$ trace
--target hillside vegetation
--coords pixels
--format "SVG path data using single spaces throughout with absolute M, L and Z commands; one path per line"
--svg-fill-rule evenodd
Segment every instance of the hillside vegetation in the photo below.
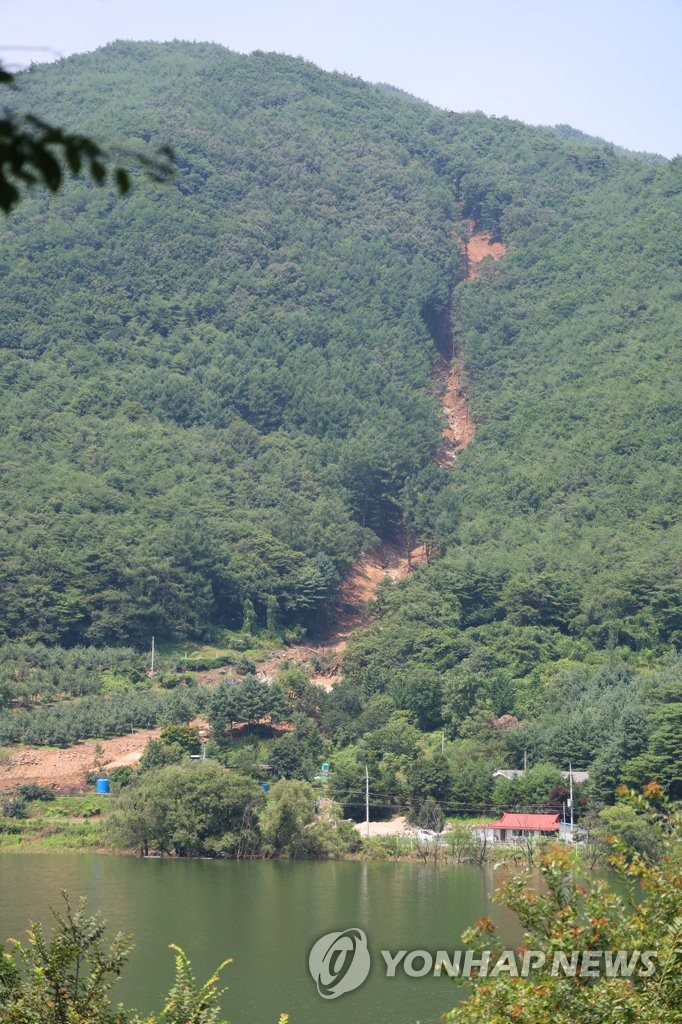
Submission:
M 139 176 L 125 200 L 86 181 L 70 182 L 57 198 L 33 195 L 2 225 L 0 465 L 0 629 L 6 639 L 53 645 L 146 645 L 148 638 L 215 640 L 225 628 L 319 636 L 332 620 L 342 578 L 362 549 L 382 539 L 426 542 L 433 558 L 404 582 L 380 586 L 372 626 L 354 634 L 344 660 L 345 681 L 314 711 L 323 735 L 351 744 L 385 729 L 447 730 L 465 761 L 535 759 L 588 765 L 601 756 L 608 791 L 625 761 L 640 758 L 638 773 L 680 774 L 659 736 L 679 718 L 679 680 L 668 653 L 680 639 L 679 355 L 682 161 L 647 160 L 586 139 L 476 114 L 448 114 L 399 93 L 272 53 L 241 56 L 214 45 L 119 43 L 22 74 L 13 105 L 136 151 L 171 143 L 179 159 L 173 182 L 159 187 Z M 433 376 L 440 359 L 455 354 L 462 359 L 477 436 L 451 468 L 435 464 L 443 423 Z M 466 240 L 474 229 L 504 243 L 507 255 L 467 280 Z M 378 740 L 371 749 L 387 800 L 409 788 L 404 764 L 384 765 Z M 503 714 L 531 724 L 495 732 Z

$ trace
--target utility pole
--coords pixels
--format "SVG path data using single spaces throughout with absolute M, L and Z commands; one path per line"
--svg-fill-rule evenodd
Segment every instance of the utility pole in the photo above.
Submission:
M 527 769 L 527 750 L 524 750 L 524 774 L 526 773 Z
M 366 833 L 369 838 L 370 832 L 370 821 L 369 798 L 369 779 L 368 768 L 366 765 L 365 770 L 365 779 L 366 787 L 365 785 L 366 793 L 365 792 L 366 800 Z
M 574 819 L 573 800 L 573 790 L 572 767 L 571 763 L 569 763 L 569 795 L 570 817 L 570 841 L 573 842 Z
M 151 644 L 151 665 L 150 676 L 153 677 L 154 675 L 155 645 L 155 639 L 152 635 Z

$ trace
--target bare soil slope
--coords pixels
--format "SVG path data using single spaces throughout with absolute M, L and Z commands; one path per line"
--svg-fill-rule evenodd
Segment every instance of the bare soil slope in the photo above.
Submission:
M 443 432 L 443 441 L 434 461 L 443 466 L 452 464 L 460 451 L 464 449 L 473 439 L 475 434 L 475 426 L 467 400 L 461 360 L 455 357 L 450 363 L 443 360 L 437 372 L 437 377 L 443 410 L 446 418 L 446 425 Z M 497 261 L 505 254 L 506 248 L 502 242 L 494 242 L 489 234 L 473 232 L 467 241 L 460 244 L 465 260 L 467 279 L 475 278 L 480 263 L 488 256 Z
M 506 247 L 503 243 L 493 241 L 488 233 L 472 233 L 465 247 L 467 262 L 467 276 L 471 278 L 475 277 L 477 265 L 486 257 L 491 257 L 495 260 L 500 259 L 506 252 Z
M 18 747 L 0 766 L 0 791 L 14 789 L 26 783 L 52 787 L 58 793 L 82 792 L 87 786 L 86 779 L 88 773 L 94 770 L 97 758 L 96 742 L 83 742 L 66 749 Z M 140 730 L 121 737 L 100 741 L 102 752 L 99 758 L 98 770 L 105 772 L 111 768 L 127 764 L 134 765 L 140 758 L 148 741 L 160 735 L 161 729 Z
M 463 369 L 459 359 L 455 359 L 449 364 L 444 362 L 439 371 L 439 378 L 445 382 L 441 400 L 447 423 L 443 431 L 443 442 L 434 460 L 441 466 L 453 464 L 460 450 L 464 449 L 473 439 L 475 434 L 475 425 L 472 418 L 463 383 Z
M 384 579 L 399 580 L 425 561 L 425 552 L 422 544 L 408 552 L 401 551 L 397 545 L 386 542 L 374 548 L 364 552 L 346 575 L 341 587 L 341 595 L 334 627 L 323 643 L 316 646 L 298 645 L 273 653 L 272 657 L 258 665 L 258 676 L 265 680 L 273 678 L 285 662 L 301 665 L 309 671 L 313 682 L 329 690 L 339 676 L 341 658 L 351 632 L 369 621 L 368 604 L 376 592 L 377 585 Z

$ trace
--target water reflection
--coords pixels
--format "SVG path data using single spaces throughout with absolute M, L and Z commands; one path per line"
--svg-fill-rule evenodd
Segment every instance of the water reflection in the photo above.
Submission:
M 386 980 L 380 949 L 458 950 L 461 932 L 481 916 L 490 916 L 504 927 L 508 944 L 520 941 L 520 933 L 503 909 L 491 903 L 492 869 L 397 863 L 246 862 L 182 861 L 49 854 L 30 856 L 0 855 L 0 938 L 22 935 L 30 918 L 47 921 L 50 904 L 59 904 L 61 889 L 88 896 L 91 909 L 103 912 L 112 930 L 134 934 L 136 946 L 116 997 L 146 1012 L 159 1007 L 160 996 L 172 982 L 172 957 L 167 947 L 172 941 L 186 949 L 199 978 L 204 978 L 227 956 L 235 959 L 223 979 L 230 988 L 223 1000 L 225 1014 L 233 1024 L 275 1024 L 280 1011 L 287 1010 L 295 1024 L 408 1024 L 415 1021 L 434 1022 L 460 998 L 459 991 L 448 979 L 409 979 L 399 972 L 394 979 Z M 308 973 L 307 956 L 314 942 L 324 933 L 354 927 L 366 930 L 374 963 L 368 979 L 361 989 L 330 1002 L 321 1000 Z

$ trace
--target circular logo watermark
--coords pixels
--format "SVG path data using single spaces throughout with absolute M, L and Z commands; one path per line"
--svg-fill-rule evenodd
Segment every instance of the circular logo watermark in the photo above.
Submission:
M 359 987 L 368 976 L 371 963 L 366 934 L 360 928 L 351 928 L 344 931 L 328 933 L 320 938 L 311 949 L 308 960 L 310 973 L 316 982 L 318 992 L 321 997 L 327 999 L 334 999 Z

